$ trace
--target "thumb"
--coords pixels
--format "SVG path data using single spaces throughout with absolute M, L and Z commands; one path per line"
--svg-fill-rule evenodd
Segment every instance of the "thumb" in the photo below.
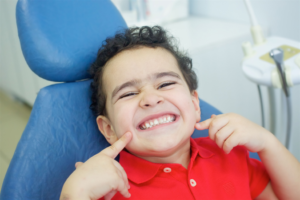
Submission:
M 195 128 L 198 130 L 203 130 L 208 129 L 212 120 L 212 118 L 206 120 L 195 124 Z

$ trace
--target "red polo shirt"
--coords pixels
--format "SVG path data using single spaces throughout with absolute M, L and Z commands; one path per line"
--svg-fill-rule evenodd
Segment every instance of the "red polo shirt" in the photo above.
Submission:
M 269 178 L 262 163 L 254 159 L 249 158 L 248 152 L 245 148 L 240 146 L 236 147 L 227 156 L 213 141 L 208 138 L 200 138 L 196 139 L 191 139 L 191 159 L 187 170 L 182 165 L 173 163 L 167 164 L 162 164 L 152 163 L 132 155 L 124 150 L 120 154 L 120 162 L 127 174 L 131 187 L 129 191 L 131 195 L 130 199 L 134 200 L 181 199 L 179 200 L 188 199 L 215 200 L 225 199 L 223 200 L 234 199 L 243 200 L 254 199 L 261 193 L 269 182 Z M 113 198 L 113 200 L 126 199 L 118 192 Z

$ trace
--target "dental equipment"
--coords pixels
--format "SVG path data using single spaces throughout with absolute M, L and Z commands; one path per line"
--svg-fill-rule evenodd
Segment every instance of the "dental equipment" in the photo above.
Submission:
M 242 67 L 244 73 L 247 78 L 257 84 L 260 97 L 262 120 L 262 124 L 264 127 L 264 118 L 263 103 L 260 89 L 260 85 L 268 86 L 268 90 L 270 107 L 270 131 L 275 133 L 275 124 L 277 111 L 274 100 L 274 93 L 273 88 L 282 88 L 283 91 L 286 97 L 287 108 L 287 117 L 285 146 L 289 149 L 289 143 L 291 135 L 292 116 L 291 101 L 289 87 L 300 83 L 300 42 L 295 41 L 280 37 L 274 37 L 264 38 L 261 27 L 258 24 L 249 0 L 244 0 L 250 16 L 252 26 L 251 31 L 254 42 L 254 48 L 249 41 L 242 44 L 243 51 L 245 56 L 243 60 Z
M 286 79 L 286 74 L 285 74 L 283 62 L 284 52 L 282 49 L 278 48 L 279 49 L 274 49 L 270 51 L 270 56 L 274 61 L 280 75 L 281 84 L 286 97 L 287 111 L 287 121 L 286 140 L 286 144 L 285 144 L 288 149 L 289 145 L 291 132 L 292 120 L 291 98 L 289 90 Z

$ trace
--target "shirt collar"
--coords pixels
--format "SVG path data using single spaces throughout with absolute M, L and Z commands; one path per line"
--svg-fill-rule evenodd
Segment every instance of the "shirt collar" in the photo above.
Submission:
M 133 155 L 124 150 L 120 152 L 120 158 L 119 162 L 124 169 L 129 179 L 134 182 L 138 184 L 145 182 L 151 179 L 156 175 L 160 168 L 164 166 L 166 164 L 157 163 L 153 163 Z M 204 148 L 197 144 L 195 140 L 191 138 L 190 140 L 191 148 L 191 160 L 189 165 L 191 165 L 192 165 L 198 154 L 201 158 L 208 158 L 212 156 L 213 154 L 212 152 Z
M 119 162 L 124 169 L 127 175 L 128 179 L 138 184 L 145 182 L 149 180 L 154 177 L 161 166 L 163 164 L 153 163 L 133 155 L 124 150 L 120 152 L 120 157 Z
M 202 158 L 208 158 L 214 155 L 214 153 L 206 148 L 204 148 L 201 144 L 201 139 L 203 138 L 199 138 L 193 139 L 192 137 L 190 141 L 191 143 L 191 148 L 192 152 L 198 152 L 199 156 Z

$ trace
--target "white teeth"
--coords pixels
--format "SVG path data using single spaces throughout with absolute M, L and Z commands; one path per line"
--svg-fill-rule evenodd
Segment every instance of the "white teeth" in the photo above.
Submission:
M 164 124 L 165 123 L 167 122 L 166 117 L 163 118 L 163 119 Z
M 146 128 L 150 128 L 150 127 L 149 123 L 144 124 L 146 125 Z
M 157 119 L 151 120 L 150 120 L 139 127 L 143 130 L 150 128 L 157 125 L 168 123 L 175 121 L 175 116 L 167 115 L 168 116 L 161 117 Z

